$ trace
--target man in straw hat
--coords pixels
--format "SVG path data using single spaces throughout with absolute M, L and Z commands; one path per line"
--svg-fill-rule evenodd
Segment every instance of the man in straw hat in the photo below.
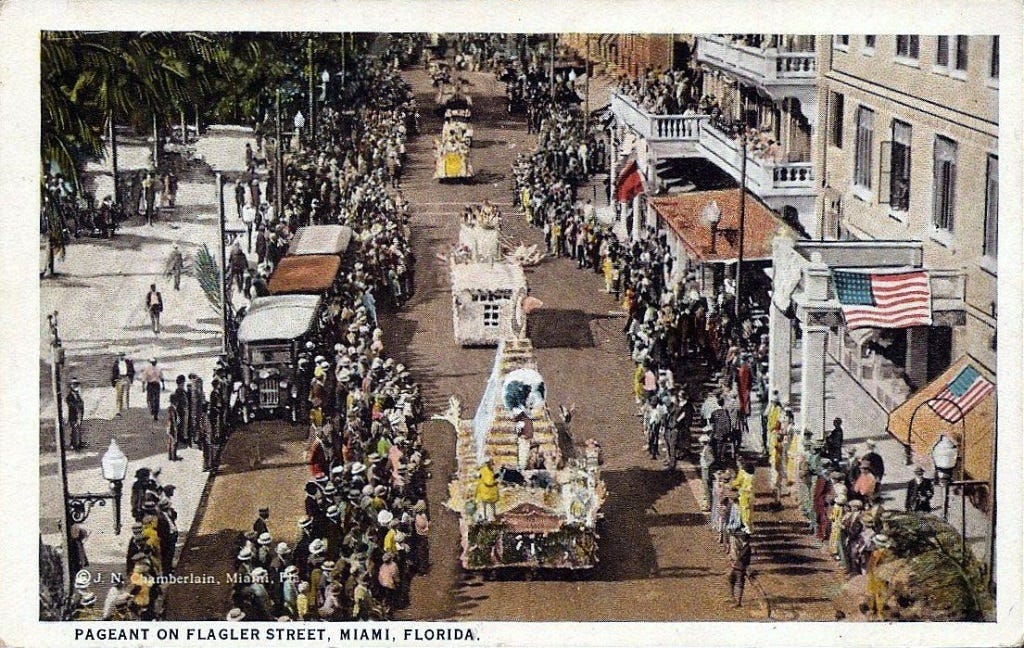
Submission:
M 895 557 L 891 550 L 891 542 L 887 535 L 879 533 L 872 537 L 873 549 L 867 563 L 867 583 L 866 587 L 867 603 L 867 613 L 872 614 L 879 620 L 884 620 L 885 603 L 889 595 L 889 583 L 879 574 L 879 568 L 884 564 Z

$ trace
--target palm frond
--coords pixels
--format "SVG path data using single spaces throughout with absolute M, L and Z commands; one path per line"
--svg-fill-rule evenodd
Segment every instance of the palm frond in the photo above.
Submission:
M 221 291 L 221 270 L 205 243 L 199 250 L 196 255 L 194 266 L 195 275 L 205 296 L 216 313 L 220 315 L 222 298 Z

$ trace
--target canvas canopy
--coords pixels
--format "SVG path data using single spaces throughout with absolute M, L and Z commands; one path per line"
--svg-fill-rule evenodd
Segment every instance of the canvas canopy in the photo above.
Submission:
M 340 257 L 333 255 L 307 255 L 303 256 L 287 256 L 280 261 L 271 276 L 268 286 L 271 295 L 292 294 L 318 294 L 330 288 L 337 276 L 341 263 Z
M 891 412 L 888 422 L 888 432 L 904 445 L 909 441 L 915 455 L 924 463 L 930 462 L 932 448 L 942 434 L 948 435 L 958 446 L 968 478 L 991 481 L 993 443 L 995 438 L 996 394 L 995 389 L 978 401 L 963 402 L 966 406 L 962 420 L 958 411 L 954 410 L 955 415 L 942 418 L 933 406 L 943 411 L 944 398 L 957 399 L 947 391 L 948 386 L 969 366 L 974 368 L 984 380 L 994 383 L 994 377 L 988 374 L 976 360 L 968 355 L 963 355 L 948 367 L 945 371 Z
M 290 243 L 288 255 L 344 254 L 350 244 L 353 233 L 351 228 L 341 225 L 318 225 L 299 228 Z
M 321 297 L 312 295 L 286 295 L 278 296 L 259 297 L 253 300 L 248 311 L 239 326 L 238 339 L 241 343 L 276 340 L 290 340 L 300 337 L 311 328 L 319 308 Z

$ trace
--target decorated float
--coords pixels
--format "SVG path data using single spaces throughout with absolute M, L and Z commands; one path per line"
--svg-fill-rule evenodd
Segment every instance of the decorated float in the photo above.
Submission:
M 435 155 L 435 169 L 434 178 L 439 180 L 464 179 L 473 177 L 474 173 L 470 159 L 470 142 L 467 138 L 467 132 L 471 138 L 471 131 L 467 131 L 467 126 L 458 122 L 446 122 L 440 137 L 435 139 L 434 145 Z M 457 123 L 461 125 L 457 127 L 451 125 Z
M 589 441 L 585 452 L 578 454 L 566 427 L 556 425 L 547 408 L 545 383 L 537 370 L 531 340 L 521 337 L 501 341 L 483 398 L 473 419 L 462 420 L 460 403 L 453 397 L 445 417 L 457 430 L 457 472 L 449 486 L 448 507 L 459 514 L 462 547 L 461 562 L 466 570 L 493 570 L 510 568 L 586 570 L 597 564 L 598 524 L 607 490 L 600 476 L 599 446 Z
M 521 264 L 504 260 L 500 238 L 500 211 L 487 201 L 481 204 L 468 206 L 463 214 L 458 243 L 449 254 L 452 301 L 453 330 L 456 341 L 462 346 L 492 346 L 507 338 L 525 336 L 527 312 L 541 302 L 528 296 L 527 282 Z

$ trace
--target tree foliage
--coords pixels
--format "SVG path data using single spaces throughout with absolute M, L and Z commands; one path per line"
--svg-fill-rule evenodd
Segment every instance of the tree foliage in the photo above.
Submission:
M 185 32 L 61 32 L 42 32 L 41 53 L 42 162 L 58 164 L 67 176 L 77 183 L 78 169 L 85 160 L 104 155 L 104 133 L 111 120 L 147 133 L 155 116 L 159 127 L 176 122 L 182 111 L 192 115 L 198 110 L 206 121 L 249 123 L 264 120 L 275 104 L 277 90 L 282 89 L 282 111 L 289 115 L 301 106 L 307 93 L 308 43 L 313 38 L 313 69 L 341 70 L 345 44 L 353 40 L 341 34 Z
M 221 311 L 222 296 L 221 291 L 221 270 L 205 243 L 196 254 L 194 266 L 194 271 L 201 288 L 214 310 L 219 315 Z

